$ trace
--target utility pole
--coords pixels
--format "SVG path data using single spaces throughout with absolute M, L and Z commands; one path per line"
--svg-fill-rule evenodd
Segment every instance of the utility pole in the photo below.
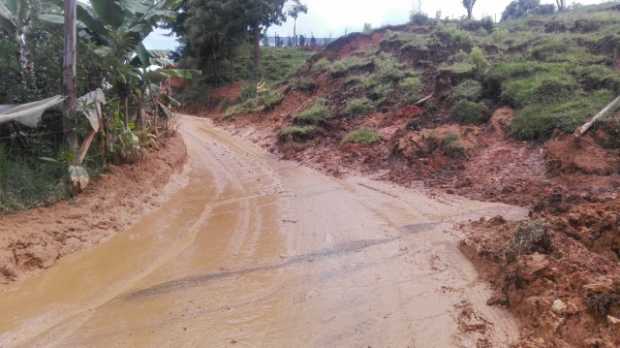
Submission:
M 77 41 L 76 12 L 77 0 L 64 0 L 64 48 L 63 71 L 63 80 L 64 94 L 66 98 L 65 103 L 65 112 L 63 120 L 63 129 L 66 141 L 72 154 L 77 157 L 73 160 L 77 160 L 78 140 L 74 129 L 76 121 L 77 98 L 76 81 Z

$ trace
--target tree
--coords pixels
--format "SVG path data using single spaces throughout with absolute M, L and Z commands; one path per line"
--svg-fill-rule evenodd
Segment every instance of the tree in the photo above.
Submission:
M 77 105 L 76 74 L 77 52 L 77 18 L 76 14 L 77 4 L 76 0 L 64 0 L 64 47 L 63 70 L 63 78 L 64 94 L 66 98 L 65 107 L 66 116 L 63 121 L 63 129 L 66 134 L 67 143 L 72 154 L 77 156 L 78 145 L 77 136 L 73 129 L 73 123 L 75 123 L 75 117 Z M 75 157 L 74 160 L 78 159 Z
M 464 0 L 462 1 L 463 5 L 467 11 L 467 15 L 468 19 L 472 19 L 473 17 L 473 9 L 476 3 L 476 0 Z
M 367 34 L 372 32 L 372 25 L 369 23 L 364 23 L 363 28 L 363 32 Z
M 37 17 L 37 11 L 39 7 L 39 2 L 35 0 L 0 0 L 0 30 L 4 31 L 7 35 L 12 36 L 16 42 L 18 47 L 18 51 L 16 55 L 18 63 L 21 68 L 22 79 L 22 83 L 26 83 L 27 79 L 33 69 L 28 41 L 29 36 L 32 29 L 33 20 Z
M 301 47 L 305 47 L 306 43 L 306 37 L 304 35 L 300 35 L 299 38 L 298 46 L 299 45 Z
M 505 9 L 502 15 L 502 21 L 524 17 L 533 12 L 540 7 L 540 0 L 513 0 Z
M 557 5 L 558 11 L 562 11 L 566 9 L 566 0 L 555 0 L 555 1 Z
M 254 44 L 254 78 L 259 80 L 259 71 L 261 55 L 260 46 L 260 40 L 263 30 L 266 30 L 269 26 L 282 23 L 286 16 L 284 12 L 284 5 L 287 0 L 254 0 L 249 2 L 240 0 L 229 0 L 229 2 L 237 3 L 241 2 L 242 11 L 240 13 L 240 18 L 246 22 L 250 37 Z
M 303 13 L 303 14 L 307 14 L 308 10 L 307 6 L 301 3 L 300 0 L 293 0 L 293 1 L 292 5 L 288 11 L 288 15 L 294 19 L 293 36 L 295 39 L 297 45 L 297 40 L 296 23 L 299 15 Z

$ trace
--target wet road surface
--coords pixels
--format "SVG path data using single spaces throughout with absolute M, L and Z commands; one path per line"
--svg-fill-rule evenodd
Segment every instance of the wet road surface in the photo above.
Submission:
M 432 199 L 421 190 L 408 189 L 359 177 L 333 179 L 292 162 L 279 161 L 254 145 L 215 128 L 207 120 L 184 116 L 180 126 L 190 154 L 186 186 L 161 207 L 138 222 L 129 230 L 96 247 L 64 258 L 54 267 L 14 286 L 0 296 L 0 347 L 434 347 L 472 347 L 487 342 L 492 347 L 505 347 L 518 339 L 518 327 L 508 314 L 485 304 L 490 292 L 478 279 L 473 268 L 457 249 L 459 234 L 454 223 L 502 214 L 507 218 L 521 218 L 527 213 L 522 209 L 499 204 L 476 202 L 453 196 Z M 462 321 L 463 307 L 472 310 L 474 326 Z

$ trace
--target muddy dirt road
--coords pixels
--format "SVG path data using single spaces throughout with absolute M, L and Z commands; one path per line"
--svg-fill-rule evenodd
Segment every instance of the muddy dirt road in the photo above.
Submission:
M 361 178 L 333 179 L 291 162 L 280 162 L 253 145 L 214 128 L 206 120 L 182 116 L 181 129 L 189 151 L 188 185 L 161 207 L 128 230 L 96 248 L 66 257 L 51 269 L 0 293 L 0 347 L 413 347 L 445 347 L 506 346 L 518 338 L 518 327 L 507 314 L 485 304 L 489 293 L 465 258 L 457 250 L 458 235 L 454 223 L 500 214 L 510 218 L 522 218 L 526 211 L 505 205 L 475 202 L 455 197 L 430 198 L 420 190 L 410 190 Z

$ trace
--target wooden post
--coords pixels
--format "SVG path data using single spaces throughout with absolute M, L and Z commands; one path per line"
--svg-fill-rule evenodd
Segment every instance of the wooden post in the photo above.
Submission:
M 77 0 L 64 0 L 64 49 L 63 72 L 63 84 L 64 94 L 66 98 L 65 105 L 65 116 L 63 120 L 63 128 L 68 146 L 72 154 L 74 154 L 76 161 L 78 154 L 78 142 L 77 135 L 74 129 L 76 122 L 77 96 L 76 83 L 77 39 L 76 12 Z
M 620 96 L 615 99 L 596 115 L 588 122 L 582 126 L 577 129 L 574 134 L 576 137 L 580 137 L 584 135 L 596 122 L 604 117 L 610 113 L 616 110 L 620 107 Z

